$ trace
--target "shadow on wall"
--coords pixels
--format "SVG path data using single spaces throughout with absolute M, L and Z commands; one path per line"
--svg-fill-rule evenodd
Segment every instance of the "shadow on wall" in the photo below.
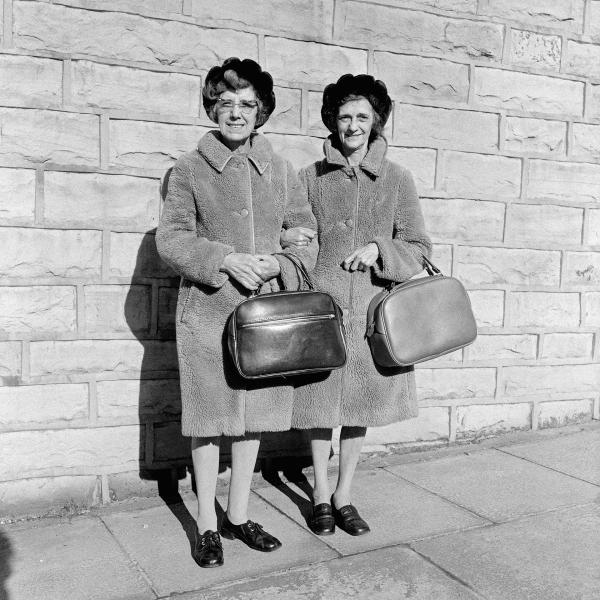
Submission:
M 0 528 L 0 600 L 10 600 L 9 598 L 7 586 L 7 581 L 11 573 L 11 565 L 10 565 L 13 552 L 12 549 L 12 545 L 6 533 L 4 533 Z

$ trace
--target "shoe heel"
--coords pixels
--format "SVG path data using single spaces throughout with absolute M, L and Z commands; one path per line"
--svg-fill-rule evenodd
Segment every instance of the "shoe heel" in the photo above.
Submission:
M 226 529 L 221 529 L 220 533 L 221 537 L 231 540 L 233 540 L 235 539 L 235 535 L 231 532 Z

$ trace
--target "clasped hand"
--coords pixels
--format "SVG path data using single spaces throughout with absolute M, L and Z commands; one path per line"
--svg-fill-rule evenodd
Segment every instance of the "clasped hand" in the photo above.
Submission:
M 224 259 L 221 269 L 247 289 L 253 291 L 257 289 L 265 282 L 280 274 L 280 267 L 278 261 L 271 255 L 263 255 L 259 254 L 255 255 L 244 253 L 229 253 Z

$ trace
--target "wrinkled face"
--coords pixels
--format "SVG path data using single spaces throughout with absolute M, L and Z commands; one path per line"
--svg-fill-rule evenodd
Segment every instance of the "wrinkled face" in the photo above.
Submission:
M 337 132 L 345 155 L 351 154 L 364 147 L 366 149 L 374 121 L 374 111 L 369 101 L 364 98 L 350 100 L 339 107 L 337 119 Z
M 258 111 L 258 105 L 255 91 L 253 87 L 248 87 L 233 91 L 227 90 L 221 94 L 219 99 L 216 104 L 216 108 L 217 122 L 224 141 L 231 149 L 243 144 L 250 136 L 255 127 Z

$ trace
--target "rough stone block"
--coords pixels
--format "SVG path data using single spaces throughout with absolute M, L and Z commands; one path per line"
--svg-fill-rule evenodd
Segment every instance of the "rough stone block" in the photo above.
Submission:
M 538 428 L 544 428 L 561 427 L 574 424 L 586 422 L 592 420 L 592 402 L 589 400 L 566 400 L 557 402 L 541 402 L 538 406 Z
M 107 471 L 131 470 L 137 467 L 140 456 L 139 427 L 134 425 L 117 427 L 27 431 L 4 433 L 0 438 L 0 480 L 25 479 L 31 477 L 41 477 L 74 474 L 82 475 L 97 474 Z
M 46 225 L 61 227 L 124 228 L 129 231 L 145 231 L 157 225 L 160 199 L 160 184 L 158 180 L 120 175 L 109 175 L 94 173 L 47 172 L 45 176 L 44 221 Z
M 252 27 L 275 33 L 321 39 L 330 39 L 333 19 L 333 0 L 262 0 L 254 2 L 250 11 L 247 3 L 243 0 L 222 0 L 218 3 L 198 2 L 191 3 L 190 14 L 198 19 L 199 23 L 214 25 L 228 29 Z
M 19 48 L 81 54 L 194 69 L 205 70 L 231 56 L 242 56 L 257 59 L 258 48 L 256 34 L 230 30 L 208 29 L 184 22 L 147 19 L 140 16 L 114 12 L 104 12 L 83 10 L 51 4 L 16 1 L 13 7 L 13 38 L 15 46 Z
M 587 240 L 586 240 L 588 244 L 596 246 L 600 246 L 600 209 L 598 210 L 589 210 L 588 213 Z
M 566 0 L 562 1 L 550 0 L 530 0 L 526 2 L 519 0 L 479 0 L 479 14 L 532 24 L 536 26 L 544 26 L 569 31 L 581 32 L 583 26 L 584 0 Z
M 600 118 L 600 85 L 594 85 L 592 84 L 589 89 L 589 93 L 586 99 L 587 113 L 590 117 L 596 119 Z
M 118 66 L 112 66 L 85 61 L 74 61 L 72 66 L 71 99 L 75 105 L 96 108 L 125 110 L 146 113 L 155 113 L 194 117 L 198 116 L 200 111 L 201 81 L 199 77 L 185 74 L 157 72 Z
M 600 179 L 600 165 L 531 159 L 530 163 L 529 178 L 527 189 L 527 197 L 576 202 L 600 202 L 600 187 L 598 183 Z
M 580 82 L 541 75 L 537 75 L 483 67 L 475 67 L 474 101 L 482 105 L 505 109 L 554 114 L 558 113 L 574 116 L 581 116 L 583 112 L 584 83 Z
M 0 413 L 0 428 L 10 429 L 16 426 L 30 425 L 29 426 L 67 425 L 74 421 L 81 422 L 88 418 L 88 384 L 73 384 L 71 385 L 41 385 L 6 387 L 0 387 L 0 405 L 2 409 Z
M 151 325 L 151 287 L 140 285 L 93 285 L 84 287 L 84 295 L 85 331 L 86 335 L 105 337 L 112 334 L 123 333 L 142 335 L 149 333 Z
M 265 39 L 266 57 L 266 68 L 276 80 L 300 82 L 311 82 L 324 85 L 339 78 L 340 73 L 351 72 L 367 72 L 367 52 L 362 50 L 280 38 L 268 37 Z
M 402 3 L 404 5 L 420 8 L 426 7 L 456 12 L 461 12 L 475 14 L 477 11 L 477 0 L 408 0 Z M 374 2 L 385 4 L 387 4 L 389 0 L 371 0 Z
M 34 286 L 32 287 L 0 287 L 0 303 L 2 310 L 0 317 L 0 332 L 6 334 L 13 334 L 22 333 L 32 336 L 53 333 L 58 335 L 75 331 L 77 322 L 76 313 L 76 297 L 75 288 L 70 286 Z
M 503 395 L 513 397 L 534 394 L 552 398 L 559 394 L 596 394 L 600 383 L 600 364 L 590 364 L 576 365 L 529 366 L 517 366 L 507 367 L 503 369 L 502 385 Z
M 0 383 L 4 385 L 13 385 L 20 382 L 22 358 L 22 346 L 21 342 L 14 342 L 0 342 Z
M 365 440 L 365 445 L 369 446 L 393 444 L 399 444 L 449 439 L 449 413 L 447 407 L 421 407 L 417 418 L 402 421 L 385 426 L 368 428 Z
M 30 109 L 0 108 L 0 157 L 9 160 L 23 160 L 38 163 L 53 162 L 51 163 L 86 165 L 99 165 L 99 119 L 96 115 L 68 113 L 64 112 Z
M 21 56 L 1 55 L 0 60 L 0 79 L 4 83 L 0 88 L 0 101 L 3 105 L 30 106 L 43 106 L 49 108 L 59 108 L 62 100 L 62 61 L 49 59 Z
M 457 197 L 491 199 L 505 199 L 518 197 L 520 193 L 521 181 L 521 160 L 516 158 L 447 151 L 443 158 L 444 163 L 441 187 L 450 195 Z M 477 177 L 472 176 L 477 172 Z
M 209 130 L 198 126 L 157 123 L 141 121 L 115 120 L 111 119 L 109 127 L 110 147 L 110 164 L 131 166 L 146 169 L 166 170 L 173 165 L 174 161 L 186 152 L 193 150 L 204 133 Z
M 100 500 L 100 479 L 94 475 L 81 476 L 43 477 L 0 482 L 0 501 L 3 516 L 13 517 L 30 516 L 45 516 L 52 512 L 52 508 L 59 510 L 63 507 L 71 507 L 86 508 L 98 504 Z
M 537 336 L 525 334 L 503 335 L 478 335 L 474 343 L 466 348 L 466 360 L 471 361 L 491 361 L 507 359 L 512 360 L 531 360 L 536 358 L 537 346 Z
M 600 41 L 600 0 L 591 0 L 589 4 L 589 9 L 587 25 L 587 31 L 591 38 L 595 41 Z
M 563 358 L 586 358 L 590 359 L 592 355 L 594 338 L 592 333 L 550 333 L 545 335 L 543 339 L 542 350 L 540 357 L 552 359 Z
M 469 87 L 469 69 L 467 65 L 447 61 L 440 59 L 406 55 L 400 55 L 382 52 L 374 52 L 374 76 L 385 81 L 390 93 L 395 99 L 414 98 L 421 100 L 466 103 Z
M 414 179 L 418 192 L 421 193 L 432 190 L 435 185 L 435 168 L 437 155 L 436 151 L 432 149 L 412 148 L 399 148 L 390 146 L 388 149 L 387 158 L 391 161 L 396 163 L 404 167 L 410 171 Z
M 600 161 L 600 125 L 594 125 L 579 123 L 573 123 L 573 136 L 572 155 L 596 162 Z
M 321 110 L 323 94 L 322 92 L 313 91 L 309 91 L 308 96 L 308 130 L 310 134 L 324 137 L 328 136 L 330 132 L 323 124 L 321 116 Z
M 558 121 L 515 117 L 506 117 L 505 148 L 508 152 L 523 153 L 540 153 L 552 155 L 564 155 L 566 148 L 566 123 Z
M 0 171 L 0 225 L 33 225 L 35 212 L 35 171 L 30 169 L 18 169 L 2 168 Z
M 163 336 L 173 338 L 175 337 L 175 320 L 178 292 L 178 288 L 160 287 L 158 299 L 159 304 L 158 313 L 158 330 L 162 337 Z
M 289 135 L 283 135 L 270 133 L 266 135 L 273 147 L 274 151 L 289 161 L 296 170 L 298 170 L 314 162 L 323 158 L 323 140 L 319 138 Z
M 40 377 L 73 375 L 108 374 L 130 374 L 149 373 L 155 371 L 176 371 L 178 367 L 174 342 L 149 341 L 142 343 L 132 340 L 76 340 L 74 341 L 49 341 L 31 342 L 30 349 L 31 366 L 30 371 L 32 377 Z
M 154 461 L 160 461 L 186 458 L 191 456 L 190 438 L 181 436 L 181 426 L 179 422 L 165 423 L 155 424 L 153 428 L 154 438 L 153 451 L 154 449 Z
M 527 430 L 531 428 L 531 405 L 527 403 L 514 404 L 474 405 L 457 407 L 456 414 L 457 421 L 456 434 L 458 439 L 487 437 L 516 430 Z
M 460 398 L 488 398 L 494 396 L 496 385 L 496 368 L 458 368 L 438 369 L 418 368 L 416 372 L 417 384 L 417 392 L 419 400 L 446 400 Z
M 564 279 L 563 283 L 567 285 L 580 286 L 587 287 L 600 285 L 600 252 L 566 252 L 565 256 Z
M 422 198 L 421 203 L 428 234 L 436 241 L 478 241 L 482 242 L 501 241 L 503 236 L 505 205 L 500 203 L 481 201 L 438 199 Z
M 535 205 L 513 204 L 508 207 L 506 234 L 506 242 L 524 243 L 525 245 L 538 243 L 555 245 L 559 248 L 563 245 L 576 245 L 582 242 L 583 210 L 579 209 L 550 205 Z
M 560 279 L 560 252 L 523 249 L 501 248 L 467 247 L 460 246 L 455 257 L 457 277 L 467 285 L 474 286 L 481 284 L 537 285 L 557 287 Z
M 102 419 L 125 419 L 131 422 L 137 422 L 151 418 L 173 419 L 181 413 L 181 403 L 178 379 L 163 379 L 159 380 L 136 379 L 130 380 L 99 381 L 97 387 L 98 417 Z
M 582 295 L 582 326 L 600 327 L 600 292 L 584 292 Z
M 156 248 L 155 238 L 153 234 L 121 233 L 111 233 L 110 240 L 110 265 L 109 272 L 112 277 L 126 278 L 147 277 L 174 277 L 175 275 L 165 263 L 161 260 Z
M 567 43 L 567 57 L 564 68 L 566 72 L 585 77 L 600 78 L 600 48 L 597 44 L 581 43 L 570 39 Z
M 396 103 L 395 108 L 394 143 L 408 146 L 412 145 L 485 151 L 498 149 L 498 125 L 499 117 L 495 114 L 472 111 L 448 109 L 401 104 Z
M 504 292 L 499 290 L 472 290 L 468 292 L 478 327 L 502 327 L 504 319 Z
M 575 293 L 549 292 L 510 292 L 508 296 L 507 310 L 508 314 L 508 324 L 512 326 L 521 327 L 565 328 L 570 327 L 578 327 L 580 320 L 580 305 L 579 294 Z
M 93 231 L 70 231 L 12 228 L 3 231 L 3 251 L 0 255 L 0 281 L 5 282 L 27 279 L 32 279 L 38 283 L 42 280 L 49 281 L 74 278 L 87 280 L 100 277 L 101 249 L 101 232 Z
M 511 29 L 511 43 L 510 62 L 515 65 L 547 70 L 558 71 L 560 68 L 561 50 L 561 39 L 559 36 L 539 34 L 531 31 L 527 31 Z
M 112 10 L 126 12 L 131 12 L 143 14 L 154 15 L 158 13 L 174 13 L 178 15 L 182 15 L 183 0 L 70 0 L 63 3 L 91 9 Z
M 353 43 L 362 42 L 382 49 L 413 53 L 426 53 L 437 52 L 461 58 L 498 61 L 502 58 L 503 36 L 503 25 L 488 22 L 456 19 L 413 10 L 403 10 L 399 8 L 348 1 L 344 3 L 343 24 L 337 35 L 344 41 Z
M 276 97 L 276 108 L 261 131 L 277 131 L 282 133 L 299 132 L 301 125 L 301 90 L 281 87 L 278 87 L 274 89 Z
M 445 274 L 450 274 L 453 270 L 452 266 L 453 264 L 453 248 L 451 245 L 439 244 L 434 244 L 432 253 L 432 257 L 437 267 Z

